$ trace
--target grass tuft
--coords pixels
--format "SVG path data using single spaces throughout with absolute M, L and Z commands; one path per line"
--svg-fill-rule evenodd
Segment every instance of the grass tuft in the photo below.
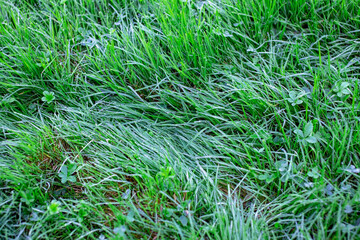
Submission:
M 360 64 L 360 0 L 325 1 L 225 0 L 199 1 L 191 0 L 135 1 L 121 0 L 0 0 L 0 239 L 328 239 L 357 239 L 359 234 L 360 115 L 359 88 Z

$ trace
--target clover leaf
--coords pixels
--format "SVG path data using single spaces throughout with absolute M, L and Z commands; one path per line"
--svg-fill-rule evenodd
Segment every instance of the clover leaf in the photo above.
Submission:
M 60 207 L 61 203 L 59 201 L 53 200 L 47 208 L 47 209 L 51 216 L 52 215 L 59 213 L 61 209 Z
M 333 90 L 335 92 L 336 92 L 338 97 L 341 97 L 345 95 L 349 95 L 351 92 L 349 88 L 350 84 L 351 83 L 346 82 L 342 82 L 336 85 L 335 86 Z
M 319 137 L 319 133 L 313 133 L 313 124 L 310 122 L 308 122 L 303 129 L 304 130 L 298 129 L 294 130 L 294 132 L 298 137 L 300 142 L 301 142 L 305 145 L 307 145 L 309 143 L 313 144 L 317 142 Z
M 60 171 L 59 176 L 61 179 L 61 181 L 63 184 L 67 182 L 68 181 L 72 182 L 76 182 L 76 177 L 71 175 L 76 171 L 77 165 L 75 164 L 68 164 L 70 165 L 66 165 L 62 166 Z
M 43 94 L 44 96 L 40 99 L 44 102 L 47 102 L 49 104 L 53 101 L 55 100 L 54 92 L 52 92 L 44 91 Z
M 266 181 L 266 183 L 270 183 L 276 178 L 273 174 L 265 173 L 266 174 L 258 175 L 257 177 L 259 180 Z
M 188 220 L 186 216 L 182 215 L 179 219 L 182 225 L 185 226 L 188 224 Z
M 321 176 L 318 171 L 318 168 L 317 167 L 313 168 L 310 172 L 307 173 L 308 176 L 313 178 L 316 179 L 320 177 Z
M 30 206 L 35 201 L 35 197 L 33 191 L 30 189 L 29 188 L 26 192 L 22 191 L 20 192 L 21 200 L 21 201 L 26 203 L 26 204 Z
M 303 100 L 300 99 L 305 95 L 307 94 L 303 91 L 299 92 L 295 91 L 290 91 L 289 93 L 289 97 L 285 99 L 292 104 L 292 106 L 298 105 L 303 103 Z

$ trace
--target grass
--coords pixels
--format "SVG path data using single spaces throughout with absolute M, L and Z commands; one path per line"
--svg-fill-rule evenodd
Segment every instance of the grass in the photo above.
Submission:
M 262 0 L 215 0 L 211 1 L 177 0 L 0 0 L 0 239 L 357 239 L 360 233 L 360 192 L 359 188 L 360 158 L 360 104 L 359 100 L 360 54 L 360 0 L 310 0 L 288 1 Z

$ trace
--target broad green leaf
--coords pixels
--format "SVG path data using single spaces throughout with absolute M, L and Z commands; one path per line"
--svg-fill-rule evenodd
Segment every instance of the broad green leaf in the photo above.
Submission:
M 180 218 L 180 221 L 184 227 L 185 226 L 189 223 L 188 222 L 187 216 L 186 218 L 183 214 Z
M 63 184 L 67 182 L 68 180 L 68 169 L 66 165 L 61 167 L 61 172 L 60 170 L 59 176 L 61 179 L 61 181 Z
M 320 177 L 320 173 L 319 175 L 317 168 L 313 168 L 310 172 L 309 171 L 307 175 L 313 178 L 318 179 L 316 178 Z
M 135 220 L 134 216 L 134 212 L 135 211 L 131 210 L 130 211 L 127 216 L 128 217 L 126 217 L 129 222 L 134 222 Z
M 53 200 L 47 208 L 51 216 L 52 215 L 60 212 L 61 208 L 60 207 L 61 203 L 55 200 Z
M 300 137 L 301 138 L 305 137 L 304 136 L 303 132 L 301 131 L 303 130 L 297 129 L 293 131 L 295 132 L 294 133 Z
M 313 131 L 313 124 L 310 122 L 306 124 L 304 130 L 304 137 L 307 137 L 311 135 Z
M 349 89 L 343 89 L 341 92 L 342 94 L 347 95 L 351 93 Z
M 316 143 L 317 141 L 316 137 L 312 136 L 309 137 L 305 139 L 308 143 Z
M 352 205 L 346 205 L 344 211 L 345 213 L 349 214 L 353 212 L 353 210 L 351 206 Z
M 76 182 L 76 177 L 74 176 L 70 176 L 66 179 L 71 182 Z
M 278 169 L 281 173 L 282 172 L 286 170 L 288 166 L 288 162 L 284 160 L 279 161 L 275 162 L 275 166 L 277 170 Z
M 267 184 L 268 183 L 269 183 L 273 181 L 274 179 L 274 175 L 272 174 L 265 173 L 267 174 L 259 175 L 258 178 L 260 180 L 265 180 Z
M 65 165 L 61 167 L 61 173 L 62 173 L 67 176 L 68 174 L 68 167 Z
M 131 193 L 131 190 L 129 189 L 127 189 L 125 193 L 122 194 L 122 199 L 127 199 Z
M 290 91 L 289 93 L 289 97 L 293 100 L 295 100 L 297 97 L 297 92 L 293 91 Z
M 298 100 L 294 103 L 298 105 L 303 103 L 303 100 Z
M 74 173 L 76 171 L 77 165 L 75 164 L 69 164 L 68 167 L 68 171 L 69 175 Z
M 267 179 L 267 175 L 265 174 L 263 175 L 259 175 L 258 178 L 260 180 L 266 180 Z
M 126 230 L 126 226 L 122 225 L 122 226 L 114 228 L 113 231 L 115 234 L 119 234 L 121 236 L 125 236 L 125 233 L 127 229 Z
M 62 175 L 61 178 L 61 183 L 65 184 L 67 181 L 68 180 L 66 175 Z
M 342 82 L 340 86 L 341 89 L 344 89 L 350 86 L 351 85 L 347 82 Z

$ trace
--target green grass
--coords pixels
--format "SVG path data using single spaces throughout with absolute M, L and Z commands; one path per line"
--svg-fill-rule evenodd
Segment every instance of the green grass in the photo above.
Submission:
M 288 1 L 262 0 L 221 0 L 206 1 L 184 0 L 0 0 L 0 239 L 294 239 L 358 239 L 360 234 L 360 103 L 359 99 L 360 59 L 360 0 L 310 0 Z

